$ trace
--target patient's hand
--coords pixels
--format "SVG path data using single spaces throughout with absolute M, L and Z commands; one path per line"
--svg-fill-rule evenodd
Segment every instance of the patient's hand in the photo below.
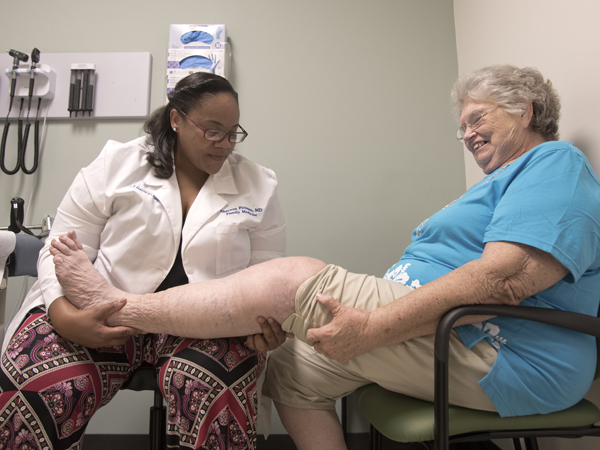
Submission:
M 291 333 L 287 333 L 282 329 L 280 324 L 272 318 L 266 319 L 260 316 L 257 320 L 261 328 L 262 333 L 247 337 L 246 346 L 253 350 L 262 352 L 264 353 L 273 350 L 283 344 L 287 338 L 292 338 L 295 336 Z
M 364 338 L 363 333 L 367 326 L 369 320 L 370 312 L 361 309 L 344 306 L 331 296 L 317 294 L 316 299 L 332 313 L 333 317 L 331 322 L 319 328 L 312 328 L 307 331 L 307 344 L 313 346 L 317 353 L 322 354 L 328 358 L 344 363 L 372 349 L 368 340 Z

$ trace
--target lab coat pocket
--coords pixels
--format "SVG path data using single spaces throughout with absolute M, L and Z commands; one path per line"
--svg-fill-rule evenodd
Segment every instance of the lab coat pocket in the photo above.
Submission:
M 247 230 L 241 227 L 240 224 L 222 224 L 218 226 L 216 231 L 217 235 L 216 275 L 242 267 L 247 267 L 249 263 L 251 254 L 250 249 L 250 242 Z

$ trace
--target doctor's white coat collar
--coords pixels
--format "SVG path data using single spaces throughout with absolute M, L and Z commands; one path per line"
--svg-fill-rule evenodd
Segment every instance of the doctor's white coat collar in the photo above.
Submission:
M 173 239 L 178 242 L 179 229 L 183 231 L 183 248 L 211 217 L 227 206 L 228 202 L 220 195 L 237 194 L 238 190 L 235 182 L 230 156 L 217 174 L 210 175 L 191 206 L 186 219 L 186 226 L 183 230 L 183 216 L 180 193 L 175 173 L 168 179 L 161 179 L 155 176 L 153 169 L 149 174 L 146 180 L 147 186 L 153 186 L 157 188 L 154 194 L 163 206 L 170 219 L 173 231 Z
M 238 190 L 236 186 L 233 174 L 231 163 L 232 157 L 230 156 L 225 162 L 222 167 L 220 171 L 216 174 L 209 177 L 209 179 L 213 178 L 212 179 L 214 186 L 214 190 L 216 194 L 238 194 Z

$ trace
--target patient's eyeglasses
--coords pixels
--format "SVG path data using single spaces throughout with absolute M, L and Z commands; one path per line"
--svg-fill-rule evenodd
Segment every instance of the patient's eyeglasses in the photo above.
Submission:
M 210 141 L 219 142 L 223 141 L 227 136 L 230 143 L 240 143 L 244 141 L 248 135 L 241 125 L 237 126 L 243 131 L 229 133 L 218 130 L 210 129 L 206 129 L 199 125 L 184 113 L 180 111 L 177 111 L 184 116 L 193 124 L 199 129 L 203 132 L 204 138 Z
M 497 107 L 496 105 L 476 110 L 471 113 L 468 118 L 466 123 L 460 126 L 457 130 L 457 139 L 464 143 L 464 136 L 466 132 L 467 127 L 474 131 L 482 125 L 484 117 Z

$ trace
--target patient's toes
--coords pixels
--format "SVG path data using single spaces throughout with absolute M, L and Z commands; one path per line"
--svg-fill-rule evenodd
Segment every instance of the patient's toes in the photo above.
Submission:
M 77 249 L 82 250 L 83 248 L 83 246 L 80 241 L 75 231 L 73 230 L 72 230 L 67 233 L 67 234 L 70 239 L 72 239 L 75 244 Z
M 66 256 L 69 256 L 71 253 L 71 251 L 67 245 L 62 242 L 60 236 L 59 239 L 53 239 L 51 242 L 51 246 L 57 251 Z
M 62 234 L 59 238 L 60 242 L 64 244 L 69 250 L 76 251 L 78 250 L 78 247 L 76 243 L 72 239 L 67 236 L 63 235 Z
M 65 261 L 62 257 L 63 256 L 59 254 L 59 255 L 53 257 L 53 258 L 55 273 L 61 285 L 63 281 L 65 276 L 68 275 L 68 270 L 66 266 Z
M 62 244 L 56 239 L 52 239 L 51 241 L 49 250 L 52 252 L 52 251 L 56 252 L 60 252 L 60 250 L 58 247 Z

